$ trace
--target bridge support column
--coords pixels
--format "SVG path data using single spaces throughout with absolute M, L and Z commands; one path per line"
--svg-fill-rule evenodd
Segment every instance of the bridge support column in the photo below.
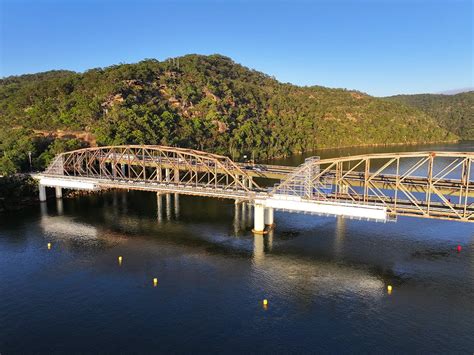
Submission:
M 267 207 L 266 209 L 265 207 L 264 220 L 265 225 L 273 227 L 274 225 L 274 211 L 272 207 Z
M 161 192 L 157 192 L 156 194 L 157 198 L 157 218 L 160 223 L 162 220 L 162 194 Z
M 239 200 L 236 199 L 234 203 L 235 207 L 234 208 L 234 234 L 237 235 L 239 231 L 240 227 L 240 211 Z
M 166 204 L 166 216 L 167 220 L 171 220 L 171 195 L 170 193 L 166 193 L 166 198 L 165 196 Z
M 40 202 L 42 202 L 46 201 L 46 187 L 43 185 L 39 184 L 39 198 Z
M 175 169 L 174 172 L 174 182 L 177 184 L 179 184 L 180 178 L 179 174 L 179 170 L 177 169 Z
M 121 168 L 122 174 L 125 179 L 126 176 L 126 166 L 125 164 L 121 164 Z
M 264 218 L 265 213 L 265 209 L 263 205 L 255 204 L 254 207 L 254 227 L 252 231 L 257 234 L 264 234 L 265 230 L 265 216 Z
M 55 189 L 55 194 L 57 199 L 63 198 L 62 197 L 62 188 L 58 186 L 56 186 Z
M 179 217 L 179 195 L 180 194 L 176 193 L 174 195 L 174 208 L 175 218 L 178 219 Z
M 167 168 L 165 170 L 165 180 L 166 182 L 170 182 L 170 170 L 171 169 Z
M 252 188 L 253 178 L 254 177 L 249 177 L 248 182 L 248 188 Z

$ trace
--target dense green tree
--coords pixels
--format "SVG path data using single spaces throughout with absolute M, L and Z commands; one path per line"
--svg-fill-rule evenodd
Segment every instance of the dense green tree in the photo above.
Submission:
M 387 100 L 403 103 L 412 107 L 418 108 L 437 120 L 441 126 L 454 133 L 463 139 L 474 139 L 474 91 L 451 95 L 423 94 L 413 95 L 400 95 L 388 97 Z
M 39 168 L 48 163 L 54 154 L 81 146 L 78 142 L 70 142 L 66 139 L 55 139 L 57 130 L 63 130 L 77 136 L 79 131 L 89 133 L 99 145 L 128 144 L 161 144 L 194 148 L 229 155 L 237 159 L 248 154 L 260 160 L 314 149 L 320 147 L 453 140 L 457 137 L 439 126 L 429 114 L 397 102 L 377 98 L 355 91 L 318 87 L 300 87 L 279 82 L 269 76 L 234 63 L 231 59 L 218 55 L 189 55 L 161 62 L 149 59 L 133 64 L 123 64 L 89 70 L 83 73 L 56 71 L 0 79 L 0 123 L 4 128 L 0 137 L 0 171 L 7 173 L 29 170 L 27 152 L 32 151 L 34 168 Z M 464 120 L 464 126 L 469 125 L 469 120 Z

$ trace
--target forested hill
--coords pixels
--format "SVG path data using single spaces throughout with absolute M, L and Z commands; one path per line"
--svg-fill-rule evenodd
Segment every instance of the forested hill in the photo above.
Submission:
M 399 95 L 386 98 L 394 102 L 400 102 L 422 110 L 437 120 L 441 126 L 454 133 L 463 139 L 474 139 L 474 91 L 470 91 L 453 95 L 424 94 L 412 95 Z
M 251 154 L 260 159 L 290 154 L 320 147 L 435 141 L 456 139 L 455 135 L 442 128 L 427 114 L 419 110 L 400 103 L 373 97 L 360 92 L 320 87 L 300 87 L 279 82 L 269 76 L 234 63 L 231 59 L 218 55 L 189 55 L 164 62 L 147 60 L 134 64 L 124 64 L 78 73 L 66 71 L 55 71 L 0 79 L 0 123 L 4 128 L 0 135 L 0 169 L 11 171 L 15 167 L 25 168 L 25 154 L 12 154 L 9 150 L 33 149 L 34 162 L 38 167 L 59 151 L 83 145 L 80 140 L 35 140 L 34 135 L 43 134 L 59 129 L 87 133 L 92 144 L 161 144 L 195 148 L 230 155 L 237 159 L 245 154 Z

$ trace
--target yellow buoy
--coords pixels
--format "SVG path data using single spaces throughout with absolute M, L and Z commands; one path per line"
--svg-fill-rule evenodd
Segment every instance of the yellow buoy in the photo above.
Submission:
M 155 279 L 154 277 L 153 282 L 154 287 L 156 287 L 158 283 L 158 279 L 156 277 Z
M 393 288 L 392 287 L 391 285 L 388 285 L 387 288 L 388 293 L 390 294 L 391 293 Z
M 263 305 L 266 306 L 268 305 L 268 300 L 266 299 L 263 300 Z
M 119 265 L 123 264 L 122 263 L 123 258 L 124 257 L 120 256 L 119 255 L 118 260 Z
M 47 243 L 47 247 L 49 251 L 50 250 L 52 246 L 52 244 L 51 243 Z

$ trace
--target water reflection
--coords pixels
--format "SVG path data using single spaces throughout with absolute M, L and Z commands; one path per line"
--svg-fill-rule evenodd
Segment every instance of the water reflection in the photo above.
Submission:
M 0 331 L 0 351 L 7 353 L 30 353 L 33 346 L 37 353 L 91 353 L 103 348 L 105 352 L 182 352 L 186 353 L 265 352 L 366 352 L 369 345 L 373 352 L 385 352 L 389 342 L 393 352 L 404 353 L 414 350 L 427 353 L 446 352 L 470 353 L 474 347 L 474 304 L 474 224 L 400 217 L 397 223 L 378 224 L 369 222 L 276 212 L 276 229 L 263 236 L 254 236 L 252 232 L 252 206 L 232 201 L 169 195 L 168 199 L 150 192 L 109 192 L 44 203 L 0 219 L 0 278 L 5 287 L 1 288 L 0 319 L 5 326 Z M 262 299 L 269 299 L 267 311 L 262 310 Z M 392 295 L 387 295 L 387 284 L 394 286 Z M 152 280 L 156 277 L 160 281 L 155 289 Z M 463 246 L 462 252 L 455 251 L 458 244 Z M 124 256 L 120 267 L 117 261 L 119 256 Z M 48 242 L 52 243 L 52 250 L 45 248 Z
M 63 199 L 61 198 L 57 198 L 56 201 L 56 207 L 58 215 L 63 215 L 64 211 L 63 204 Z
M 169 238 L 157 237 L 150 239 L 149 234 L 159 236 L 161 225 L 158 221 L 125 213 L 126 209 L 119 210 L 120 205 L 103 211 L 103 223 L 99 226 L 94 225 L 83 219 L 65 215 L 61 206 L 61 213 L 48 214 L 47 209 L 43 208 L 40 226 L 47 239 L 91 247 L 91 241 L 111 246 L 126 242 L 133 235 L 133 243 L 128 251 L 127 260 L 139 260 L 147 254 L 151 258 L 160 258 L 160 252 L 172 245 L 177 254 L 199 254 L 206 258 L 220 257 L 232 255 L 238 256 L 251 254 L 255 282 L 265 284 L 272 294 L 279 294 L 283 297 L 292 297 L 293 290 L 297 289 L 299 295 L 315 292 L 327 294 L 345 290 L 356 292 L 375 293 L 380 294 L 384 287 L 380 277 L 374 276 L 370 271 L 340 264 L 336 265 L 331 262 L 308 258 L 291 252 L 273 254 L 275 231 L 271 229 L 267 235 L 254 235 L 247 232 L 246 222 L 250 205 L 245 205 L 243 215 L 239 204 L 234 204 L 234 236 L 243 235 L 244 239 L 233 239 L 228 235 L 207 235 L 207 228 L 199 228 L 195 225 L 184 226 L 178 223 L 168 224 L 166 228 Z M 345 223 L 343 218 L 337 218 L 334 242 L 336 253 L 340 253 L 345 232 Z M 171 210 L 171 197 L 165 200 L 167 210 Z M 112 206 L 115 204 L 117 192 L 112 192 Z M 161 201 L 161 196 L 157 194 L 157 201 Z M 208 248 L 213 245 L 211 255 Z M 122 202 L 129 199 L 122 197 Z M 193 234 L 188 236 L 190 229 Z
M 262 267 L 265 258 L 264 241 L 264 235 L 259 234 L 255 234 L 253 238 L 254 239 L 253 248 L 253 262 L 254 266 L 258 267 Z
M 341 257 L 343 253 L 343 245 L 346 232 L 346 219 L 341 216 L 337 216 L 336 219 L 335 228 L 334 249 L 334 254 L 339 257 Z
M 59 216 L 52 216 L 44 215 L 41 219 L 41 224 L 40 224 L 44 234 L 55 239 L 83 240 L 98 239 L 98 234 L 97 229 L 89 224 L 75 221 L 73 217 L 57 215 Z

